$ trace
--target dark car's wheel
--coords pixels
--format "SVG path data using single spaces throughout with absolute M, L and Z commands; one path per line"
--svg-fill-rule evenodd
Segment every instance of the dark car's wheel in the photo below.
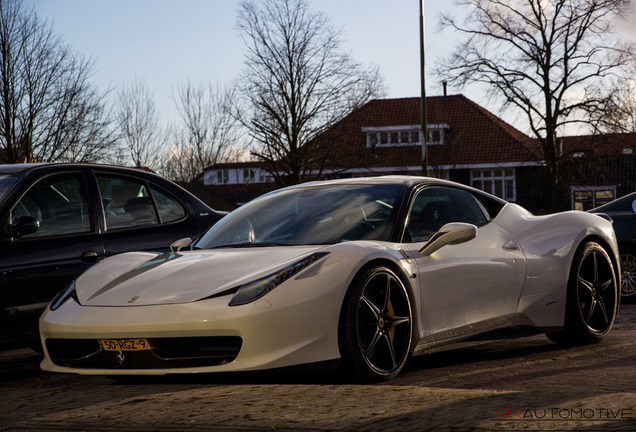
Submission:
M 397 275 L 387 267 L 379 266 L 368 270 L 355 280 L 346 298 L 341 319 L 341 334 L 340 340 L 344 371 L 352 374 L 357 380 L 370 381 L 378 381 L 391 378 L 398 374 L 406 362 L 411 344 L 412 324 L 412 313 L 409 299 L 405 286 Z
M 594 242 L 588 242 L 577 251 L 572 266 L 568 286 L 564 328 L 562 332 L 547 334 L 551 339 L 560 343 L 594 343 L 600 341 L 611 329 L 618 310 L 619 299 L 616 275 L 611 259 L 605 250 L 598 244 Z
M 621 247 L 620 252 L 621 276 L 621 290 L 620 297 L 622 302 L 636 302 L 636 248 L 632 247 Z

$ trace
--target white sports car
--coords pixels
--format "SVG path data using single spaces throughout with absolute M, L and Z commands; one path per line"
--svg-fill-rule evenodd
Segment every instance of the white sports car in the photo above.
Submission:
M 409 356 L 434 351 L 461 341 L 487 338 L 501 331 L 542 332 L 555 341 L 565 343 L 589 343 L 599 341 L 612 327 L 618 308 L 620 277 L 616 237 L 609 221 L 595 214 L 568 212 L 536 217 L 520 207 L 461 184 L 423 177 L 390 176 L 309 183 L 269 193 L 232 212 L 191 245 L 189 238 L 174 243 L 170 253 L 132 252 L 105 259 L 81 275 L 52 302 L 39 321 L 45 357 L 41 365 L 44 370 L 85 374 L 123 375 L 247 371 L 335 360 L 361 380 L 380 380 L 396 376 Z

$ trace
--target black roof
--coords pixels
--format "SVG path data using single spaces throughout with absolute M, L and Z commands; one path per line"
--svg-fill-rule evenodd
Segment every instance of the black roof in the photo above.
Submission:
M 22 163 L 18 164 L 0 164 L 0 174 L 22 174 L 32 171 L 63 168 L 68 168 L 111 169 L 121 171 L 128 171 L 136 173 L 144 173 L 153 175 L 157 175 L 149 171 L 137 168 L 103 164 L 89 163 Z

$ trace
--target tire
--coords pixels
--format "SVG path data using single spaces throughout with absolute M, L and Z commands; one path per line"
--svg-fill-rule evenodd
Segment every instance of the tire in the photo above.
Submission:
M 620 247 L 621 280 L 621 291 L 620 296 L 621 302 L 630 303 L 636 302 L 636 248 L 629 246 Z
M 390 379 L 397 375 L 405 364 L 410 350 L 412 333 L 412 311 L 407 291 L 401 279 L 388 267 L 378 266 L 364 271 L 353 283 L 344 302 L 340 325 L 340 347 L 345 374 L 351 374 L 356 381 L 375 382 Z
M 549 338 L 556 342 L 566 344 L 585 344 L 599 342 L 610 331 L 618 311 L 619 301 L 619 293 L 615 270 L 611 260 L 605 249 L 595 242 L 588 242 L 579 249 L 575 255 L 569 277 L 564 326 L 563 331 L 548 334 Z

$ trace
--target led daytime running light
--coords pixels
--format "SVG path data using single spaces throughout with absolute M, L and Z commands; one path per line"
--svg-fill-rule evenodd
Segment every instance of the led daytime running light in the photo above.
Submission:
M 235 306 L 249 303 L 263 296 L 287 280 L 291 278 L 318 260 L 329 254 L 328 252 L 318 252 L 312 254 L 301 260 L 272 274 L 257 280 L 245 284 L 241 286 L 229 302 L 229 306 Z

